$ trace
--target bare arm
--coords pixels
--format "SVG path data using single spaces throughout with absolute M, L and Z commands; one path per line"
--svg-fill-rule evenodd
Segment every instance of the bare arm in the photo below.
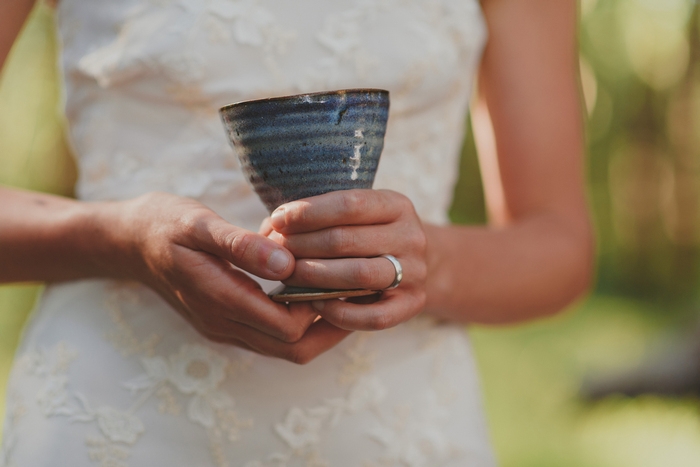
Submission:
M 591 280 L 593 259 L 592 233 L 584 190 L 582 115 L 577 82 L 576 3 L 572 0 L 485 0 L 484 8 L 490 32 L 490 39 L 483 58 L 479 79 L 481 112 L 475 112 L 477 137 L 488 137 L 489 126 L 494 132 L 496 154 L 481 154 L 482 158 L 497 155 L 501 181 L 493 171 L 483 174 L 487 192 L 502 190 L 502 195 L 487 197 L 492 203 L 489 210 L 499 225 L 487 229 L 467 227 L 428 228 L 429 244 L 428 309 L 437 316 L 464 321 L 495 323 L 520 320 L 557 311 L 586 291 Z
M 272 215 L 270 236 L 293 252 L 298 259 L 295 271 L 287 282 L 321 287 L 382 288 L 392 283 L 395 273 L 392 265 L 378 255 L 391 254 L 399 259 L 405 272 L 400 287 L 385 292 L 379 301 L 369 306 L 340 301 L 313 303 L 323 318 L 344 329 L 381 329 L 401 323 L 424 310 L 440 318 L 464 322 L 497 323 L 514 322 L 557 312 L 588 289 L 592 272 L 593 240 L 584 191 L 582 120 L 577 83 L 576 8 L 575 0 L 485 0 L 484 7 L 490 33 L 480 72 L 480 99 L 475 124 L 481 149 L 492 147 L 491 154 L 481 154 L 490 213 L 496 225 L 489 227 L 441 227 L 421 224 L 410 202 L 401 194 L 379 190 L 339 192 L 290 203 Z
M 76 234 L 76 227 L 82 223 L 88 211 L 75 201 L 54 196 L 0 187 L 0 282 L 52 280 L 62 280 L 90 275 L 92 267 L 82 263 L 86 253 L 80 240 L 82 236 Z M 0 72 L 15 40 L 34 5 L 35 0 L 12 0 L 0 2 Z
M 107 221 L 105 210 L 109 205 L 98 203 L 81 203 L 71 199 L 46 194 L 14 189 L 0 186 L 0 282 L 58 281 L 89 277 L 123 277 L 125 272 L 121 270 L 118 260 L 120 256 L 115 245 L 108 245 L 105 235 L 109 231 L 99 224 L 101 220 Z M 35 0 L 11 0 L 0 2 L 0 72 L 15 40 L 34 5 Z
M 112 259 L 120 257 L 114 245 L 108 245 L 103 231 L 96 217 L 106 205 L 81 203 L 71 199 L 45 194 L 13 189 L 0 186 L 0 266 L 0 282 L 49 281 L 59 281 L 98 276 L 110 276 L 117 277 L 123 274 L 113 260 L 97 260 L 96 250 L 107 252 L 112 248 Z

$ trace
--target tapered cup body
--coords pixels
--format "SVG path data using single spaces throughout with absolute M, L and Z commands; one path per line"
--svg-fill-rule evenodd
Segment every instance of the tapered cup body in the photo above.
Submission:
M 221 118 L 231 143 L 240 161 L 243 172 L 270 213 L 280 205 L 295 200 L 338 190 L 357 189 L 368 189 L 372 187 L 383 146 L 389 108 L 389 91 L 373 89 L 353 89 L 247 101 L 229 105 L 220 109 Z

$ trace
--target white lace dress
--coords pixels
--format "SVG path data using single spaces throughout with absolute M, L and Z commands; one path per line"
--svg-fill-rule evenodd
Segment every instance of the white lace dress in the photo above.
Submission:
M 93 279 L 48 286 L 28 325 L 11 376 L 1 465 L 20 467 L 128 467 L 177 466 L 207 467 L 328 466 L 493 466 L 473 359 L 466 334 L 461 326 L 439 325 L 422 316 L 388 331 L 355 334 L 304 367 L 205 340 L 152 291 L 138 284 Z M 389 126 L 375 187 L 394 189 L 410 197 L 424 221 L 444 224 L 458 168 L 458 157 L 473 79 L 487 32 L 477 0 L 88 0 L 61 0 L 58 10 L 70 135 L 80 170 L 77 194 L 82 200 L 120 200 L 158 189 L 201 200 L 234 224 L 256 230 L 266 212 L 242 176 L 216 112 L 219 106 L 240 100 L 304 92 L 359 87 L 387 88 L 392 93 Z

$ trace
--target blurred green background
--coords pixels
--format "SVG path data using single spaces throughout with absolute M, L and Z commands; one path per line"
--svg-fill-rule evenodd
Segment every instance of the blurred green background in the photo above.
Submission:
M 700 466 L 700 405 L 696 399 L 626 398 L 614 397 L 592 405 L 576 397 L 585 375 L 621 371 L 638 363 L 667 343 L 679 340 L 700 322 L 700 16 L 696 3 L 688 0 L 586 0 L 581 2 L 580 47 L 581 80 L 588 117 L 588 183 L 598 234 L 598 283 L 590 298 L 557 317 L 523 326 L 471 329 L 479 362 L 494 444 L 503 467 L 672 467 Z M 0 77 L 0 183 L 70 196 L 76 175 L 63 134 L 52 10 L 41 4 L 34 11 Z M 36 285 L 0 286 L 0 382 L 5 380 L 22 325 L 39 291 Z M 455 223 L 483 223 L 485 218 L 481 185 L 471 135 L 465 141 L 460 180 L 451 214 Z

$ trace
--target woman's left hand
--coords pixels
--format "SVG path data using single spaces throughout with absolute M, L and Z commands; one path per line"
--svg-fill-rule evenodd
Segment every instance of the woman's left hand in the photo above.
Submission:
M 332 289 L 361 289 L 384 290 L 395 281 L 396 271 L 390 260 L 379 256 L 385 254 L 393 255 L 402 265 L 403 279 L 398 287 L 383 292 L 377 301 L 367 304 L 354 303 L 349 300 L 334 300 L 316 301 L 311 304 L 325 320 L 338 327 L 348 330 L 381 330 L 400 324 L 421 312 L 426 302 L 427 240 L 423 226 L 410 200 L 401 194 L 387 190 L 348 190 L 334 192 L 288 203 L 279 207 L 263 224 L 261 232 L 287 249 L 297 258 L 295 272 L 284 284 Z

